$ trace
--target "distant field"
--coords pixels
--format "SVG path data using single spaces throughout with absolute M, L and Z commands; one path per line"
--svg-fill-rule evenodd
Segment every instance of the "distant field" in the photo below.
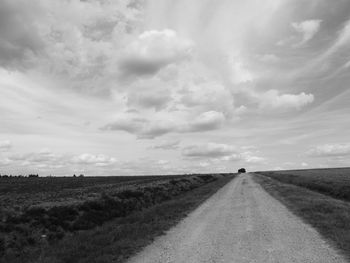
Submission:
M 121 176 L 99 177 L 75 177 L 50 177 L 28 178 L 0 178 L 0 213 L 6 211 L 16 210 L 17 212 L 34 205 L 46 206 L 63 205 L 66 203 L 81 202 L 99 197 L 102 192 L 106 193 L 124 189 L 125 187 L 129 187 L 148 184 L 184 177 L 184 175 L 176 175 L 172 176 Z
M 350 259 L 350 168 L 336 168 L 334 169 L 317 169 L 303 170 L 275 171 L 257 172 L 254 178 L 258 182 L 273 196 L 279 200 L 308 223 L 315 227 L 323 236 L 329 240 Z
M 46 262 L 69 262 L 63 258 L 71 257 L 71 262 L 95 262 L 95 251 L 99 245 L 93 238 L 109 237 L 109 244 L 103 243 L 106 247 L 114 244 L 113 253 L 119 253 L 118 260 L 112 259 L 116 262 L 120 262 L 135 250 L 148 242 L 152 238 L 168 228 L 182 216 L 226 183 L 233 178 L 233 174 L 218 175 L 194 175 L 135 177 L 96 177 L 74 178 L 0 178 L 0 262 L 37 262 L 39 256 L 42 260 L 45 246 L 45 252 Z M 160 211 L 151 211 L 158 206 L 163 206 L 163 210 L 167 213 L 162 216 Z M 106 255 L 97 255 L 108 260 L 98 262 L 112 262 L 106 251 Z M 114 230 L 103 231 L 106 225 L 114 224 Z M 88 239 L 80 239 L 81 235 L 89 235 Z M 57 245 L 64 254 L 57 254 Z M 137 244 L 133 243 L 136 237 L 140 239 Z M 87 242 L 84 247 L 79 247 L 82 242 Z M 134 222 L 132 226 L 128 225 L 130 220 Z M 186 195 L 188 200 L 180 199 Z M 115 234 L 120 236 L 117 241 Z M 113 231 L 114 237 L 110 236 Z

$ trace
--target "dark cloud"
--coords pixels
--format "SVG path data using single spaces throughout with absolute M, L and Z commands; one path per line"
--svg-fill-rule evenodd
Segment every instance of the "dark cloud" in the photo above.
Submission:
M 0 66 L 7 68 L 23 68 L 29 65 L 29 61 L 28 60 L 31 55 L 39 53 L 44 48 L 44 44 L 39 36 L 38 31 L 34 24 L 35 24 L 35 18 L 41 15 L 40 6 L 34 1 L 24 1 L 0 0 Z
M 153 74 L 157 72 L 164 66 L 168 64 L 169 64 L 169 60 L 161 59 L 144 58 L 134 57 L 130 57 L 122 60 L 119 65 L 120 69 L 125 76 L 134 75 L 149 75 Z

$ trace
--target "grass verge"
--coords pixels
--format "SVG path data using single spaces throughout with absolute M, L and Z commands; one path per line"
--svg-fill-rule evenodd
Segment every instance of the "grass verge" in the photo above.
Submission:
M 254 178 L 267 192 L 280 201 L 295 214 L 301 218 L 307 223 L 314 227 L 317 231 L 344 255 L 350 261 L 350 203 L 345 201 L 339 200 L 331 197 L 308 189 L 304 187 L 282 182 L 260 174 L 255 174 Z
M 299 186 L 324 194 L 328 195 L 334 198 L 341 199 L 345 201 L 350 201 L 350 172 L 349 168 L 334 168 L 332 169 L 315 169 L 305 170 L 285 171 L 281 171 L 259 172 L 261 174 L 282 182 Z
M 234 176 L 230 175 L 220 177 L 216 180 L 209 182 L 191 190 L 182 193 L 162 202 L 141 210 L 135 211 L 125 216 L 114 219 L 94 228 L 76 232 L 65 236 L 60 240 L 53 242 L 48 242 L 44 240 L 39 250 L 33 251 L 15 258 L 4 258 L 5 262 L 17 262 L 66 263 L 83 263 L 98 262 L 100 263 L 123 262 L 129 257 L 153 241 L 155 237 L 160 235 L 173 226 L 205 200 L 231 180 Z

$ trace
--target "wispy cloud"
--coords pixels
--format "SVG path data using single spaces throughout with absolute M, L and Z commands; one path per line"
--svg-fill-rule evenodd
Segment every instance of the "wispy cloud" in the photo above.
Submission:
M 70 174 L 77 171 L 99 174 L 168 173 L 209 170 L 230 171 L 240 166 L 258 170 L 280 167 L 287 162 L 290 169 L 307 162 L 308 167 L 320 166 L 315 156 L 337 156 L 337 162 L 324 162 L 329 166 L 340 164 L 340 157 L 346 154 L 350 94 L 347 89 L 350 78 L 348 72 L 350 31 L 347 1 L 318 4 L 314 1 L 256 0 L 189 1 L 185 0 L 142 1 L 136 5 L 134 0 L 116 1 L 82 1 L 0 0 L 0 167 L 12 172 L 41 171 L 46 174 Z M 338 144 L 323 144 L 337 138 Z M 47 147 L 52 151 L 40 151 Z M 341 158 L 342 166 L 347 158 Z

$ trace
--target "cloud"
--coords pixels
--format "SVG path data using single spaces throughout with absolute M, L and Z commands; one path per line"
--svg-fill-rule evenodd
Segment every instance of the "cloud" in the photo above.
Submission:
M 233 97 L 229 89 L 220 83 L 219 82 L 207 81 L 209 82 L 197 83 L 193 83 L 187 84 L 184 88 L 179 91 L 179 97 L 180 95 L 179 103 L 184 106 L 190 109 L 194 108 L 199 110 L 204 111 L 212 110 L 225 112 L 226 115 L 234 110 L 234 104 Z
M 345 143 L 343 144 L 326 144 L 314 147 L 314 148 L 309 149 L 306 153 L 306 155 L 313 157 L 330 157 L 335 156 L 333 157 L 342 156 L 346 156 L 350 155 L 350 143 Z
M 175 31 L 168 29 L 160 31 L 154 30 L 146 31 L 139 35 L 135 41 L 128 45 L 125 51 L 125 54 L 121 60 L 119 66 L 123 74 L 127 76 L 134 75 L 148 75 L 156 73 L 158 70 L 167 65 L 180 61 L 189 57 L 193 44 L 192 42 L 177 35 Z
M 230 145 L 213 143 L 207 143 L 205 144 L 197 145 L 193 145 L 185 147 L 182 150 L 182 155 L 186 157 L 196 157 L 203 158 L 201 157 L 209 158 L 213 158 L 226 157 L 236 153 L 236 148 Z
M 308 20 L 301 22 L 297 23 L 297 22 L 292 23 L 292 26 L 294 30 L 301 34 L 302 34 L 302 40 L 298 43 L 294 45 L 297 47 L 299 47 L 305 44 L 313 38 L 316 34 L 319 31 L 322 20 Z
M 120 118 L 110 123 L 101 128 L 103 130 L 119 130 L 134 134 L 140 133 L 143 128 L 147 123 L 147 120 L 143 118 Z
M 52 152 L 48 149 L 43 149 L 38 152 L 34 152 L 21 154 L 15 153 L 16 154 L 11 154 L 8 158 L 12 161 L 21 162 L 24 164 L 29 164 L 46 163 L 50 163 L 59 162 L 63 160 L 64 156 L 56 154 Z
M 279 95 L 279 92 L 276 90 L 269 90 L 260 96 L 259 100 L 260 108 L 265 109 L 286 109 L 293 108 L 299 110 L 303 107 L 313 102 L 314 98 L 313 94 L 306 94 L 303 92 L 299 94 L 295 95 L 296 94 L 285 94 Z
M 95 155 L 86 153 L 80 155 L 72 157 L 71 161 L 76 164 L 90 165 L 101 166 L 107 166 L 116 163 L 116 159 L 112 157 L 107 156 L 102 154 Z
M 213 111 L 209 111 L 201 114 L 197 117 L 191 122 L 189 124 L 185 129 L 185 131 L 198 132 L 203 131 L 207 131 L 219 129 L 223 124 L 225 120 L 225 117 L 222 112 Z
M 153 139 L 156 137 L 161 136 L 168 133 L 172 132 L 177 129 L 176 128 L 173 123 L 169 122 L 153 122 L 148 125 L 149 126 L 144 127 L 138 135 L 138 138 L 141 139 Z
M 17 153 L 10 154 L 4 158 L 0 158 L 0 165 L 6 166 L 6 173 L 12 173 L 12 170 L 16 175 L 20 171 L 27 171 L 24 173 L 39 173 L 42 175 L 48 174 L 59 175 L 67 175 L 79 172 L 83 173 L 87 172 L 92 175 L 112 175 L 111 169 L 115 169 L 117 163 L 119 166 L 119 162 L 113 157 L 102 154 L 92 154 L 88 153 L 78 154 L 72 154 L 68 153 L 60 154 L 53 152 L 48 149 L 43 149 L 37 152 Z
M 41 52 L 44 47 L 44 43 L 39 34 L 34 22 L 36 17 L 38 17 L 42 11 L 37 1 L 30 1 L 30 2 L 23 0 L 18 1 L 4 0 L 0 0 L 0 66 L 7 68 L 25 68 L 28 64 L 31 55 Z
M 6 158 L 0 158 L 0 166 L 5 166 L 11 164 L 12 162 L 9 158 L 5 157 Z
M 168 121 L 150 121 L 146 119 L 142 118 L 136 118 L 133 117 L 129 118 L 120 118 L 102 127 L 101 130 L 119 130 L 134 134 L 140 139 L 153 139 L 156 137 L 161 136 L 170 132 L 176 130 L 174 124 Z
M 304 162 L 302 162 L 301 165 L 303 167 L 308 167 L 310 165 L 308 163 Z
M 266 159 L 262 157 L 256 156 L 252 156 L 248 154 L 245 154 L 243 158 L 244 158 L 244 159 L 247 163 L 260 164 L 265 163 L 266 161 Z
M 256 152 L 248 151 L 240 151 L 245 148 L 243 147 L 238 148 L 232 145 L 213 143 L 206 143 L 204 144 L 192 145 L 184 147 L 182 150 L 182 156 L 187 158 L 198 159 L 206 159 L 211 162 L 215 163 L 226 162 L 242 162 L 248 164 L 262 164 L 266 163 L 267 159 L 260 156 L 255 156 Z
M 155 118 L 151 120 L 144 118 L 127 116 L 121 117 L 110 123 L 102 127 L 101 130 L 118 130 L 128 132 L 128 133 L 137 135 L 137 138 L 142 139 L 153 139 L 160 136 L 164 135 L 168 133 L 178 133 L 201 132 L 215 130 L 220 128 L 223 124 L 225 120 L 223 113 L 214 111 L 209 111 L 203 113 L 196 117 L 193 121 L 183 122 L 177 121 L 179 122 L 172 121 L 163 116 L 162 118 L 157 119 Z
M 274 54 L 265 54 L 258 56 L 258 59 L 262 61 L 262 62 L 269 63 L 276 63 L 280 61 L 280 58 Z
M 12 148 L 12 144 L 11 141 L 7 140 L 3 141 L 0 141 L 0 152 L 3 151 L 7 151 Z
M 141 86 L 140 88 L 141 89 L 134 92 L 130 92 L 128 95 L 127 101 L 127 105 L 130 107 L 134 107 L 144 109 L 149 109 L 153 108 L 157 111 L 161 110 L 167 107 L 167 105 L 172 99 L 171 95 L 169 91 L 165 89 L 157 89 L 145 87 L 144 90 Z
M 152 149 L 156 149 L 169 150 L 178 149 L 180 142 L 179 140 L 172 140 L 170 141 L 164 141 L 151 147 Z

